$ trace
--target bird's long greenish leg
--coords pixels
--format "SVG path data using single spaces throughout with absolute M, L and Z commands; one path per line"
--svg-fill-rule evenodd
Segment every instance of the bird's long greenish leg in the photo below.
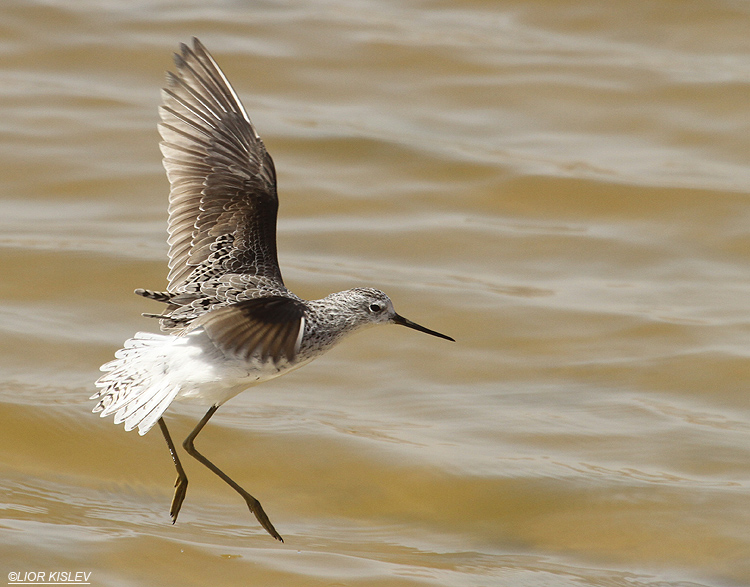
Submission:
M 218 405 L 213 405 L 184 441 L 183 446 L 188 453 L 217 475 L 244 498 L 250 510 L 255 516 L 260 524 L 271 536 L 283 543 L 283 539 L 273 526 L 258 500 L 251 495 L 197 450 L 194 446 L 194 440 L 219 407 Z
M 185 498 L 188 484 L 188 480 L 178 456 L 165 422 L 163 418 L 159 418 L 158 423 L 167 444 L 178 475 L 175 484 L 175 491 L 170 509 L 170 514 L 173 524 L 175 523 L 182 504 Z

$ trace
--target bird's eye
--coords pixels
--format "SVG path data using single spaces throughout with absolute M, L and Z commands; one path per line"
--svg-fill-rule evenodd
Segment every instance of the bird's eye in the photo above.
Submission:
M 370 311 L 376 313 L 380 312 L 384 309 L 383 308 L 380 304 L 376 303 L 372 303 L 369 307 Z

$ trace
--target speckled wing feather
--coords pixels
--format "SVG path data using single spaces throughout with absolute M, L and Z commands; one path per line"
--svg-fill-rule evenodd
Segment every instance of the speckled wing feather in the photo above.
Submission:
M 226 356 L 247 361 L 255 359 L 265 362 L 270 358 L 277 365 L 284 361 L 293 362 L 298 351 L 304 329 L 306 308 L 303 302 L 292 298 L 277 296 L 269 296 L 240 302 L 214 310 L 198 318 L 193 324 L 202 327 L 212 341 Z
M 276 223 L 278 203 L 274 165 L 236 93 L 217 64 L 199 41 L 193 38 L 193 48 L 181 44 L 181 54 L 175 54 L 176 74 L 169 72 L 160 111 L 163 161 L 171 186 L 169 212 L 169 292 L 178 291 L 181 286 L 229 273 L 256 275 L 283 286 L 276 250 Z

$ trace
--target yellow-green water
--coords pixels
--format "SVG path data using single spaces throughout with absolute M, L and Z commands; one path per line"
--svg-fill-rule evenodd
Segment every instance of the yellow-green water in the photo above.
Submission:
M 5 0 L 0 12 L 0 581 L 13 572 L 88 571 L 91 585 L 530 586 L 722 586 L 750 584 L 750 131 L 750 5 L 740 2 L 574 2 L 418 1 L 142 2 Z M 287 543 L 279 545 L 263 532 L 234 492 L 186 456 L 190 490 L 176 526 L 168 520 L 174 469 L 159 431 L 140 437 L 90 413 L 97 370 L 133 332 L 156 326 L 139 313 L 159 310 L 131 290 L 165 287 L 166 178 L 161 167 L 156 127 L 159 90 L 173 50 L 196 34 L 226 69 L 276 162 L 280 190 L 279 251 L 287 286 L 306 299 L 362 284 L 386 289 L 401 314 L 458 339 L 455 345 L 394 326 L 364 332 L 306 368 L 242 394 L 221 408 L 199 439 L 199 447 L 260 500 Z M 167 415 L 175 437 L 183 438 L 203 412 L 178 404 Z

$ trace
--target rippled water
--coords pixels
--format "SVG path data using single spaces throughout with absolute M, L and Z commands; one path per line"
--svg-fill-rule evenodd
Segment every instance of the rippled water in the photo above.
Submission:
M 89 571 L 91 585 L 725 586 L 750 584 L 750 202 L 749 5 L 733 1 L 656 3 L 331 0 L 242 3 L 5 0 L 0 7 L 0 419 L 0 570 L 5 573 Z M 159 432 L 140 437 L 90 413 L 97 369 L 134 332 L 155 326 L 139 314 L 156 308 L 131 290 L 165 287 L 166 179 L 161 167 L 156 128 L 159 90 L 177 43 L 200 36 L 232 79 L 277 165 L 280 195 L 279 248 L 286 283 L 308 299 L 356 285 L 375 285 L 391 293 L 399 313 L 457 338 L 456 345 L 400 328 L 380 328 L 357 336 L 309 366 L 237 397 L 221 409 L 198 440 L 202 450 L 260 499 L 287 543 L 278 545 L 261 530 L 236 494 L 192 460 L 186 464 L 192 485 L 176 526 L 168 518 L 174 470 Z M 182 438 L 201 415 L 200 409 L 177 405 L 167 414 L 174 436 Z

